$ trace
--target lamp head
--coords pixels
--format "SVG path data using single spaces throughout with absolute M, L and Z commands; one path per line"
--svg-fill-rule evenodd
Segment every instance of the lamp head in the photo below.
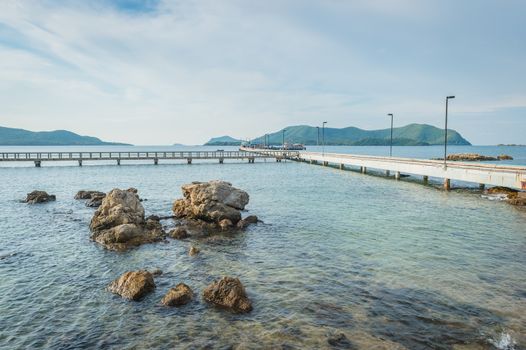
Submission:
M 453 99 L 456 97 L 454 96 L 448 96 L 445 98 L 449 99 Z
M 387 115 L 392 117 L 393 115 L 394 114 L 390 113 Z

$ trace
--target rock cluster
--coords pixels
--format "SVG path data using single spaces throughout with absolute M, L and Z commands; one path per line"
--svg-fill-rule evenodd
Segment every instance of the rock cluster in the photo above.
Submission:
M 513 157 L 510 156 L 505 154 L 500 155 L 496 157 L 490 156 L 486 156 L 474 153 L 462 153 L 458 154 L 451 154 L 447 155 L 446 159 L 450 161 L 488 161 L 509 160 L 513 160 Z M 443 158 L 432 158 L 435 160 L 443 160 Z
M 145 220 L 144 209 L 136 193 L 128 190 L 113 189 L 104 198 L 101 205 L 95 212 L 90 224 L 90 228 L 92 232 L 91 238 L 95 241 L 112 250 L 124 250 L 146 243 L 156 242 L 164 239 L 165 234 L 159 221 L 152 219 Z
M 228 230 L 235 227 L 243 228 L 252 223 L 257 222 L 257 217 L 251 215 L 248 221 L 242 219 L 241 211 L 244 210 L 249 201 L 249 195 L 244 191 L 236 188 L 227 182 L 218 180 L 206 182 L 195 182 L 188 184 L 182 186 L 183 198 L 175 201 L 172 208 L 176 218 L 186 220 L 189 226 L 198 227 L 202 229 Z
M 50 195 L 47 193 L 48 192 L 35 190 L 30 193 L 28 193 L 25 200 L 23 201 L 29 204 L 43 203 L 56 200 L 56 196 L 54 195 Z
M 91 207 L 99 207 L 102 203 L 102 201 L 106 195 L 104 192 L 87 190 L 80 190 L 82 191 L 78 191 L 74 198 L 78 200 L 87 200 L 86 205 L 86 206 Z
M 203 295 L 204 300 L 237 313 L 244 313 L 252 311 L 252 304 L 247 296 L 244 288 L 239 279 L 226 276 L 212 283 L 204 290 Z
M 145 270 L 141 270 L 137 271 L 131 271 L 127 272 L 109 284 L 107 288 L 111 293 L 117 294 L 127 299 L 134 300 L 138 300 L 155 289 L 155 283 L 152 274 Z

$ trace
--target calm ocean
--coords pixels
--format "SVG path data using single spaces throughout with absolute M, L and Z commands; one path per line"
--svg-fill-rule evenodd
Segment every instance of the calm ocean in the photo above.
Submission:
M 253 349 L 320 349 L 345 348 L 372 349 L 524 349 L 526 345 L 526 211 L 499 201 L 491 201 L 473 188 L 445 192 L 436 186 L 425 186 L 410 178 L 397 182 L 391 179 L 293 162 L 258 161 L 254 164 L 199 162 L 190 165 L 162 162 L 158 165 L 123 162 L 121 166 L 96 162 L 79 167 L 72 163 L 45 163 L 38 169 L 32 163 L 0 164 L 0 349 L 68 349 L 91 348 L 141 349 Z M 251 194 L 247 212 L 265 221 L 240 234 L 145 245 L 124 253 L 108 251 L 90 240 L 89 223 L 94 211 L 72 197 L 81 189 L 108 191 L 114 188 L 137 187 L 147 214 L 170 215 L 172 202 L 181 196 L 181 184 L 203 180 L 224 179 Z M 244 284 L 255 309 L 249 314 L 235 315 L 206 304 L 200 296 L 205 286 L 221 275 L 238 276 Z M 104 290 L 107 284 L 127 270 L 161 268 L 164 273 L 156 278 L 157 289 L 140 302 L 129 302 Z M 105 147 L 0 147 L 0 152 L 25 151 L 214 150 L 219 147 Z M 498 164 L 526 165 L 526 147 L 450 146 L 449 153 L 472 152 L 488 155 L 510 154 L 515 159 Z M 188 284 L 197 294 L 192 302 L 181 308 L 164 308 L 159 302 L 168 289 L 181 282 Z M 442 147 L 394 147 L 394 156 L 421 158 L 441 157 Z M 56 202 L 32 206 L 18 202 L 36 188 L 58 196 Z M 388 155 L 388 147 L 325 147 L 325 152 Z M 196 257 L 187 256 L 190 244 L 198 246 L 202 253 Z M 162 222 L 170 228 L 174 223 L 168 220 Z

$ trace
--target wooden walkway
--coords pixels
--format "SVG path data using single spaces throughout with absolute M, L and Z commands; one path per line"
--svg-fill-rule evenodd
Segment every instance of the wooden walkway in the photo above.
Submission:
M 36 167 L 40 167 L 43 161 L 76 161 L 80 167 L 86 161 L 115 161 L 118 166 L 123 161 L 150 160 L 156 165 L 162 160 L 185 160 L 189 165 L 194 160 L 216 160 L 221 164 L 226 160 L 248 160 L 249 163 L 254 163 L 256 159 L 275 159 L 279 162 L 285 158 L 296 158 L 299 152 L 291 151 L 284 152 L 280 151 L 270 151 L 263 153 L 258 153 L 243 151 L 196 151 L 166 152 L 139 151 L 135 152 L 6 152 L 0 153 L 0 162 L 34 162 Z

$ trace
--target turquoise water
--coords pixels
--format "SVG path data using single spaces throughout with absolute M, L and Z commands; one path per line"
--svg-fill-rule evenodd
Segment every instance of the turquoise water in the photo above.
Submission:
M 1 349 L 49 348 L 58 349 L 96 348 L 135 349 L 194 348 L 243 349 L 250 348 L 307 349 L 354 348 L 459 349 L 525 349 L 526 343 L 526 212 L 502 202 L 488 200 L 473 190 L 444 191 L 408 180 L 400 181 L 294 162 L 259 162 L 255 164 L 233 163 L 158 164 L 103 165 L 76 167 L 44 163 L 42 168 L 12 166 L 0 168 L 0 338 Z M 180 186 L 193 180 L 225 179 L 250 193 L 248 213 L 257 215 L 265 222 L 236 235 L 221 235 L 195 241 L 175 241 L 148 245 L 123 253 L 110 252 L 90 241 L 88 225 L 94 211 L 72 197 L 81 189 L 139 188 L 147 214 L 169 215 L 172 202 L 181 196 Z M 240 277 L 255 309 L 247 315 L 234 315 L 206 304 L 199 296 L 207 284 L 223 274 Z M 125 301 L 105 290 L 107 284 L 127 270 L 161 268 L 165 273 L 156 278 L 157 290 L 140 302 Z M 164 308 L 159 302 L 168 289 L 181 282 L 188 284 L 197 293 L 193 302 L 181 308 Z M 57 202 L 32 206 L 17 202 L 35 188 L 57 195 Z M 421 147 L 410 156 L 427 157 L 435 148 Z M 190 244 L 198 245 L 202 253 L 195 258 L 187 255 Z M 519 165 L 526 157 L 525 148 L 513 148 Z M 163 221 L 168 228 L 174 223 Z

